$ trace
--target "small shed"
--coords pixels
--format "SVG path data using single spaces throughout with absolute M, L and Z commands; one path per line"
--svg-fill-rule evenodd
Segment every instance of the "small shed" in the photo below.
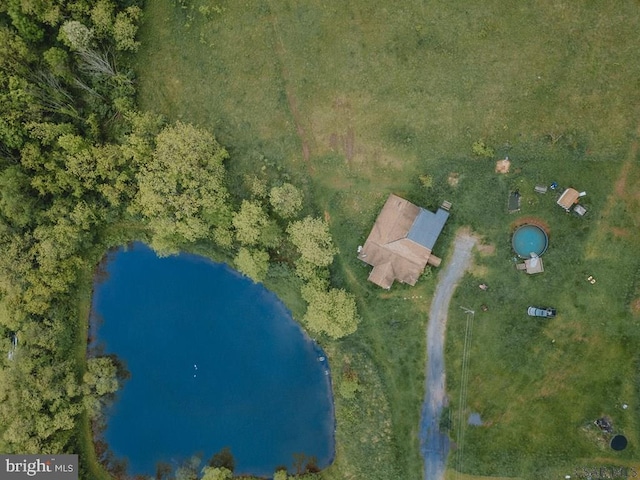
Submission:
M 508 205 L 508 209 L 509 213 L 514 213 L 520 210 L 521 196 L 518 190 L 514 192 L 511 192 L 510 196 L 509 194 Z
M 580 216 L 584 216 L 587 212 L 586 208 L 584 206 L 577 204 L 576 206 L 575 204 L 574 211 L 575 213 Z
M 576 190 L 572 188 L 568 188 L 563 191 L 560 197 L 557 201 L 557 204 L 564 208 L 567 212 L 570 211 L 574 204 L 578 203 L 578 198 L 580 197 L 580 193 Z

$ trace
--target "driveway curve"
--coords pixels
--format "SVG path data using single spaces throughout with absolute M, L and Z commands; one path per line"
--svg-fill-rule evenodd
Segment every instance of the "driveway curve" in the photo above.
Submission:
M 476 242 L 476 238 L 466 232 L 457 234 L 455 241 L 453 253 L 440 277 L 430 309 L 427 336 L 426 392 L 421 414 L 420 431 L 420 439 L 421 451 L 424 461 L 424 479 L 429 480 L 443 480 L 449 447 L 449 437 L 439 429 L 439 422 L 441 413 L 447 399 L 445 389 L 444 354 L 444 345 L 446 325 L 450 302 L 457 284 L 470 264 L 472 249 Z

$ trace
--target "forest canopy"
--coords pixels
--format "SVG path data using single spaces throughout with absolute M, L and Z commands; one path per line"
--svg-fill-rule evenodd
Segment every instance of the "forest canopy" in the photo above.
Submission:
M 136 34 L 142 11 L 137 1 L 10 0 L 0 3 L 0 249 L 0 433 L 0 451 L 20 453 L 59 453 L 84 451 L 80 422 L 87 417 L 100 426 L 102 409 L 128 374 L 115 359 L 92 352 L 89 359 L 85 359 L 87 308 L 95 267 L 108 249 L 135 240 L 145 241 L 163 256 L 206 244 L 256 282 L 267 279 L 271 270 L 301 277 L 291 285 L 307 285 L 296 293 L 310 304 L 305 320 L 312 331 L 337 338 L 353 332 L 358 322 L 355 299 L 344 291 L 331 289 L 326 279 L 335 252 L 327 223 L 312 216 L 313 206 L 305 200 L 302 191 L 282 178 L 257 179 L 258 189 L 230 193 L 226 164 L 230 156 L 209 131 L 187 123 L 168 124 L 161 116 L 136 110 L 134 74 L 128 56 L 138 48 Z M 210 468 L 205 475 L 215 479 L 228 473 Z M 99 459 L 107 463 L 114 459 L 98 448 Z M 81 465 L 81 477 L 85 477 L 87 465 Z

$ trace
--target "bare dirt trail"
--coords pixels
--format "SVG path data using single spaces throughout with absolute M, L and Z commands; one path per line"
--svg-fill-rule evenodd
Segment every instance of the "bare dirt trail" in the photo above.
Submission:
M 586 259 L 599 259 L 608 254 L 615 255 L 614 251 L 607 248 L 610 243 L 607 237 L 607 233 L 611 233 L 616 237 L 637 243 L 638 239 L 636 230 L 625 225 L 619 226 L 612 223 L 612 216 L 621 210 L 628 216 L 627 222 L 629 226 L 640 221 L 638 205 L 640 201 L 640 183 L 637 179 L 638 165 L 638 156 L 640 149 L 640 124 L 636 132 L 636 136 L 631 142 L 627 156 L 623 162 L 619 172 L 618 177 L 613 185 L 613 190 L 608 196 L 604 206 L 599 214 L 594 231 L 585 251 Z
M 444 346 L 446 325 L 450 302 L 457 284 L 471 263 L 471 253 L 477 239 L 467 232 L 459 232 L 454 242 L 454 251 L 439 279 L 430 309 L 427 336 L 426 392 L 421 414 L 420 431 L 421 452 L 424 459 L 424 471 L 426 480 L 443 480 L 449 447 L 449 439 L 446 433 L 441 432 L 439 428 L 440 415 L 447 399 L 445 389 L 444 354 Z
M 310 174 L 314 174 L 314 168 L 310 161 L 311 154 L 310 141 L 310 137 L 303 125 L 303 118 L 298 108 L 298 103 L 286 64 L 286 53 L 285 46 L 280 33 L 277 17 L 273 14 L 271 18 L 275 41 L 275 49 L 276 59 L 279 66 L 280 73 L 284 86 L 290 113 L 294 122 L 297 134 L 300 141 L 304 161 Z

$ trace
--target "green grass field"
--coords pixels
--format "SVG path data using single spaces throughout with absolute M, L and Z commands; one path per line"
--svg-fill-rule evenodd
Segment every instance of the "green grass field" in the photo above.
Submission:
M 328 218 L 340 253 L 333 270 L 333 282 L 356 293 L 363 321 L 357 333 L 328 347 L 335 379 L 355 371 L 362 388 L 352 400 L 336 396 L 338 420 L 336 464 L 322 474 L 326 479 L 417 479 L 423 477 L 417 434 L 424 384 L 426 316 L 437 277 L 434 273 L 414 287 L 395 286 L 387 293 L 365 282 L 369 270 L 354 257 L 390 191 L 432 208 L 446 198 L 454 204 L 450 221 L 434 252 L 445 259 L 457 227 L 469 226 L 496 250 L 476 257 L 476 265 L 455 294 L 447 338 L 447 368 L 452 440 L 459 445 L 449 458 L 450 473 L 525 478 L 560 478 L 585 465 L 638 465 L 640 313 L 632 313 L 632 303 L 640 297 L 640 246 L 637 233 L 640 220 L 640 170 L 637 151 L 640 64 L 635 47 L 640 41 L 640 14 L 637 2 L 621 1 L 614 5 L 567 2 L 402 2 L 385 4 L 363 1 L 257 1 L 159 0 L 147 3 L 141 35 L 142 47 L 136 59 L 141 108 L 210 128 L 232 154 L 228 164 L 235 194 L 243 195 L 246 174 L 287 175 L 307 192 L 307 209 Z M 546 273 L 529 277 L 515 270 L 510 247 L 511 224 L 522 216 L 537 216 L 550 226 L 550 247 L 544 257 Z M 554 182 L 589 192 L 583 203 L 590 211 L 584 219 L 565 214 L 555 203 L 555 193 L 533 194 L 535 184 Z M 627 434 L 631 446 L 618 454 L 609 449 L 591 422 L 603 414 L 611 417 L 617 430 Z M 460 405 L 461 369 L 466 318 L 457 304 L 476 309 L 464 405 Z M 528 304 L 554 305 L 559 313 L 555 320 L 532 320 L 525 315 Z M 522 211 L 510 216 L 506 210 L 508 192 L 517 188 L 523 193 Z M 496 151 L 490 159 L 473 158 L 472 144 L 481 139 Z M 299 315 L 304 306 L 274 280 L 272 286 Z M 508 155 L 512 161 L 511 174 L 495 174 L 495 160 Z M 470 412 L 481 413 L 483 427 L 465 426 Z M 417 178 L 425 173 L 433 178 L 433 187 L 424 189 Z M 486 293 L 476 287 L 483 281 L 491 286 Z M 585 282 L 588 275 L 596 276 L 596 285 Z

